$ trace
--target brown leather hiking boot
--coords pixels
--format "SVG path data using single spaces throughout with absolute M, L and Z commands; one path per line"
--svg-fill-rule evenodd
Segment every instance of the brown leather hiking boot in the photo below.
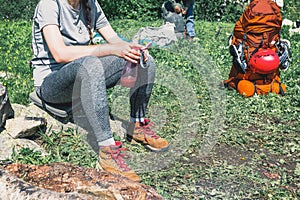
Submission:
M 151 122 L 147 119 L 145 119 L 145 121 L 141 123 L 139 122 L 131 123 L 128 129 L 127 136 L 127 138 L 130 142 L 132 139 L 144 145 L 149 149 L 155 152 L 159 152 L 166 151 L 169 147 L 169 142 L 155 134 L 153 130 L 152 130 L 155 126 L 155 124 Z
M 115 173 L 121 175 L 130 179 L 137 182 L 140 182 L 140 177 L 134 172 L 136 171 L 131 170 L 123 158 L 127 156 L 124 154 L 125 148 L 121 148 L 118 146 L 112 145 L 110 146 L 100 147 L 99 153 L 99 157 L 100 161 L 99 162 L 101 166 L 105 171 Z

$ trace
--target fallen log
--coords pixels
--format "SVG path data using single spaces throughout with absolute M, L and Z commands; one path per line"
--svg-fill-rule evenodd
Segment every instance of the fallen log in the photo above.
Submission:
M 163 199 L 153 188 L 144 184 L 136 182 L 116 174 L 114 174 L 101 170 L 90 168 L 86 168 L 66 163 L 54 163 L 46 165 L 9 164 L 0 166 L 0 188 L 1 196 L 8 200 L 17 199 L 82 199 L 88 200 L 93 199 L 122 200 L 158 200 Z

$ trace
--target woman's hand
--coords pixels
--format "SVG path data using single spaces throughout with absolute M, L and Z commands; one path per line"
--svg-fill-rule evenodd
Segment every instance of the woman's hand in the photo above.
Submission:
M 129 61 L 133 63 L 138 63 L 140 62 L 140 58 L 142 54 L 142 50 L 144 53 L 144 62 L 146 62 L 149 54 L 146 48 L 146 47 L 136 43 L 129 43 L 124 41 L 119 43 L 111 44 L 112 45 L 113 45 L 115 50 L 114 54 L 125 59 L 125 60 Z
M 98 29 L 98 31 L 105 39 L 109 44 L 108 44 L 111 48 L 111 53 L 115 55 L 125 59 L 126 60 L 134 63 L 138 63 L 140 62 L 141 52 L 144 51 L 144 62 L 146 62 L 149 56 L 149 52 L 147 50 L 150 46 L 152 44 L 145 46 L 141 45 L 136 42 L 130 43 L 123 40 L 119 37 L 110 25 L 108 25 L 100 29 Z

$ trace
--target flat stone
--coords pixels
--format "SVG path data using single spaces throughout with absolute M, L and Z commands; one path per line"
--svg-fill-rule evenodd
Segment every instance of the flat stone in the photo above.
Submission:
M 5 128 L 8 134 L 13 138 L 22 138 L 29 137 L 40 131 L 45 128 L 47 122 L 46 121 L 44 118 L 32 117 L 28 118 L 24 117 L 18 117 L 16 118 L 10 119 L 6 121 L 6 123 Z
M 32 103 L 27 106 L 16 104 L 12 104 L 12 106 L 15 111 L 15 118 L 22 117 L 35 119 L 40 118 L 44 118 L 47 122 L 47 130 L 45 131 L 57 131 L 66 130 L 69 128 L 78 129 L 79 132 L 87 135 L 88 131 L 71 122 L 63 123 L 59 121 L 50 115 L 45 111 Z M 124 122 L 120 120 L 116 119 L 114 120 L 110 120 L 110 123 L 112 131 L 113 132 L 115 133 L 123 139 L 125 137 L 126 131 L 126 126 Z

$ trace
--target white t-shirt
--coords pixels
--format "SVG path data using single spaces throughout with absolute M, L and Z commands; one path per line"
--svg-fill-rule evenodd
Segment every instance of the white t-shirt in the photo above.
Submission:
M 88 45 L 90 41 L 90 38 L 85 15 L 86 10 L 84 5 L 81 2 L 80 10 L 72 8 L 66 0 L 41 0 L 37 5 L 33 19 L 32 34 L 32 47 L 34 56 L 32 60 L 34 84 L 36 86 L 40 86 L 47 75 L 52 71 L 60 69 L 64 64 L 56 62 L 51 54 L 43 36 L 42 30 L 46 25 L 53 24 L 58 26 L 61 32 L 64 41 L 67 46 L 76 45 Z M 96 0 L 89 0 L 89 4 L 91 8 L 90 14 L 92 31 L 99 29 L 109 24 L 109 23 L 100 6 Z

